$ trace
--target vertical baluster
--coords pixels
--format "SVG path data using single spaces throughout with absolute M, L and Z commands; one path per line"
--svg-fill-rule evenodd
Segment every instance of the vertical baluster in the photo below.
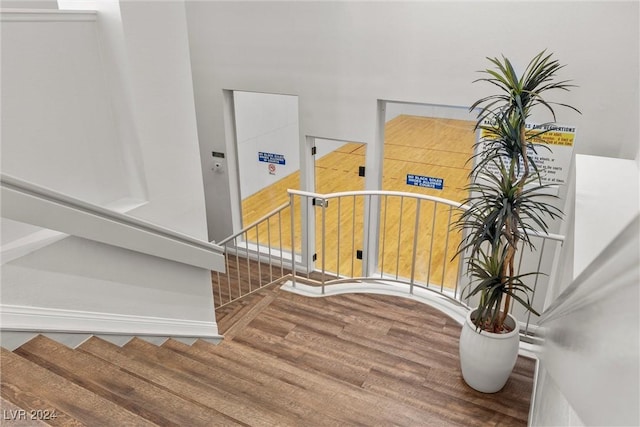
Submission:
M 540 249 L 540 253 L 537 267 L 536 271 L 541 271 L 541 265 L 547 239 L 542 236 L 542 245 Z M 533 302 L 535 298 L 535 295 L 540 274 L 536 274 L 534 282 L 533 290 L 530 303 L 533 307 Z M 527 313 L 527 319 L 524 334 L 527 335 L 528 333 L 530 322 L 531 313 L 529 310 Z
M 292 280 L 292 285 L 295 289 L 296 283 L 296 274 L 295 251 L 295 227 L 294 210 L 295 212 L 294 205 L 294 195 L 290 193 L 290 202 L 291 220 L 290 218 L 291 226 L 291 258 Z
M 268 254 L 269 276 L 269 282 L 270 284 L 273 280 L 272 261 L 272 247 L 271 232 L 271 228 L 270 224 L 271 222 L 271 218 L 270 216 L 267 220 L 267 230 L 268 250 Z
M 230 298 L 231 295 L 231 282 L 230 275 L 231 277 L 229 258 L 229 243 L 225 244 L 225 255 L 226 271 L 228 290 L 228 294 Z M 220 300 L 222 303 L 222 297 L 220 294 Z
M 352 240 L 351 245 L 352 243 L 351 250 L 351 277 L 354 277 L 355 267 L 355 260 L 354 255 L 356 251 L 355 244 L 355 236 L 356 232 L 355 227 L 355 220 L 356 214 L 355 216 L 356 206 L 356 199 L 355 194 L 352 198 L 353 205 L 352 206 Z
M 525 242 L 521 240 L 520 243 L 520 247 L 518 251 L 519 257 L 518 263 L 515 274 L 520 274 L 522 264 L 524 256 L 525 244 Z M 515 304 L 511 304 L 510 311 L 511 314 L 513 314 L 515 306 Z
M 400 196 L 400 216 L 398 225 L 398 229 L 397 246 L 396 260 L 395 279 L 398 280 L 399 274 L 400 249 L 401 237 L 402 224 L 403 214 L 404 196 Z
M 449 213 L 447 223 L 446 235 L 445 240 L 445 245 L 443 257 L 442 279 L 441 283 L 440 292 L 443 292 L 446 274 L 447 258 L 449 237 L 451 224 L 452 212 L 453 207 L 449 205 Z
M 414 230 L 413 237 L 412 259 L 411 263 L 410 284 L 410 294 L 414 294 L 413 293 L 415 274 L 415 266 L 417 255 L 417 250 L 419 230 L 420 211 L 421 205 L 421 199 L 416 199 L 416 209 Z
M 248 282 L 249 286 L 249 292 L 253 291 L 252 290 L 251 268 L 250 262 L 249 251 L 249 240 L 248 231 L 244 233 L 245 248 L 246 252 L 245 253 L 247 269 Z
M 388 201 L 388 196 L 384 194 L 384 199 L 385 201 L 384 205 L 383 226 L 381 231 L 382 233 L 380 264 L 380 278 L 382 279 L 384 275 L 385 248 L 386 236 L 387 213 Z
M 362 276 L 366 277 L 370 277 L 370 269 L 368 251 L 368 247 L 371 247 L 371 227 L 372 221 L 371 217 L 372 213 L 372 195 L 367 195 L 366 204 L 363 199 L 363 209 L 368 206 L 367 215 L 367 219 L 366 224 L 368 225 L 366 229 L 366 239 L 363 239 L 367 246 L 363 246 L 363 272 Z M 363 225 L 364 228 L 364 222 Z
M 321 213 L 322 211 L 321 222 L 321 250 L 322 254 L 321 271 L 322 290 L 322 294 L 326 293 L 325 292 L 325 280 L 326 282 L 325 273 L 326 247 L 326 210 L 327 200 L 322 198 L 322 208 Z
M 431 269 L 433 250 L 433 245 L 435 237 L 435 228 L 437 212 L 437 202 L 434 201 L 433 214 L 431 233 L 430 245 L 429 254 L 428 265 L 427 278 L 427 282 L 426 284 L 428 289 L 430 286 L 430 281 Z
M 236 258 L 237 279 L 238 285 L 238 298 L 241 294 L 242 296 L 241 285 L 241 281 L 240 270 L 241 268 L 239 258 L 239 252 L 238 237 L 234 238 L 234 243 Z M 231 300 L 231 292 L 230 294 L 230 302 Z
M 256 255 L 258 266 L 258 288 L 262 287 L 261 261 L 261 255 L 259 233 L 259 224 L 256 224 L 255 228 L 256 230 Z
M 336 276 L 340 278 L 340 270 L 341 260 L 340 256 L 341 234 L 341 205 L 342 197 L 339 197 L 337 201 L 338 205 L 337 212 L 337 256 L 336 261 L 337 265 L 336 272 Z
M 279 240 L 278 240 L 280 248 L 280 259 L 281 277 L 284 276 L 284 251 L 282 235 L 282 215 L 280 210 L 278 213 L 278 228 Z M 293 250 L 292 253 L 293 255 Z

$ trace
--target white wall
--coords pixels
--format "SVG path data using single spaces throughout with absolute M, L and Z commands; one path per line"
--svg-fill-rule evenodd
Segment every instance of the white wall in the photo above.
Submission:
M 377 99 L 444 105 L 467 106 L 492 90 L 486 85 L 470 83 L 479 76 L 476 71 L 487 66 L 486 56 L 507 55 L 520 68 L 541 50 L 547 48 L 566 66 L 559 76 L 573 79 L 579 87 L 568 93 L 558 93 L 556 100 L 577 106 L 584 114 L 560 111 L 561 121 L 575 125 L 578 130 L 576 152 L 630 158 L 636 157 L 639 125 L 638 92 L 638 4 L 631 2 L 526 2 L 187 2 L 187 15 L 207 204 L 209 234 L 214 240 L 226 237 L 232 232 L 228 176 L 216 176 L 209 171 L 214 161 L 209 152 L 227 150 L 229 142 L 224 130 L 224 89 L 290 94 L 299 96 L 301 145 L 305 135 L 369 143 L 367 153 L 376 157 L 380 152 L 376 138 Z M 531 37 L 531 28 L 523 28 L 523 23 L 535 23 L 536 38 Z M 367 176 L 367 185 L 371 188 L 379 180 L 374 176 Z M 615 70 L 616 78 L 612 80 L 610 70 Z M 368 166 L 375 165 L 374 160 L 368 159 Z M 594 21 L 601 30 L 594 31 Z
M 69 237 L 37 251 L 2 265 L 2 306 L 26 306 L 44 308 L 167 318 L 213 321 L 212 293 L 210 283 L 210 273 L 205 270 L 75 237 Z
M 450 119 L 476 121 L 476 115 L 469 111 L 469 106 L 460 107 L 456 106 L 448 106 L 436 105 L 403 103 L 393 102 L 387 102 L 385 110 L 385 119 L 387 122 L 402 114 L 438 118 L 446 118 Z
M 640 255 L 638 245 L 638 179 L 639 175 L 636 161 L 580 155 L 576 157 L 574 178 L 569 192 L 571 218 L 565 230 L 568 240 L 562 254 L 553 287 L 547 296 L 547 308 L 539 323 L 544 340 L 541 350 L 541 367 L 532 420 L 532 425 L 637 425 L 640 420 L 640 392 L 638 382 L 640 356 L 638 307 L 640 294 Z
M 0 8 L 7 8 L 30 9 L 57 9 L 58 5 L 56 0 L 0 0 Z
M 242 199 L 246 198 L 281 179 L 300 169 L 300 157 L 298 118 L 298 97 L 283 95 L 246 92 L 234 92 L 234 97 L 239 173 L 240 171 L 240 195 Z M 274 175 L 269 172 L 268 163 L 260 162 L 258 158 L 258 152 L 264 152 L 282 155 L 285 159 L 285 165 L 275 165 L 276 169 Z
M 633 426 L 640 424 L 640 386 L 637 381 L 640 374 L 640 320 L 638 308 L 640 293 L 640 250 L 638 240 L 640 218 L 637 214 L 634 219 L 577 278 L 560 296 L 541 318 L 540 327 L 544 340 L 540 357 L 544 376 L 536 392 L 536 405 L 532 417 L 532 425 L 570 425 L 577 418 L 586 425 Z
M 200 164 L 188 41 L 184 3 L 179 1 L 141 2 L 120 1 L 120 7 L 126 52 L 132 84 L 133 114 L 139 135 L 144 163 L 149 203 L 129 213 L 199 238 L 206 239 L 205 210 L 203 199 L 204 192 Z
M 43 14 L 2 14 L 2 172 L 101 205 L 105 205 L 123 198 L 140 197 L 133 189 L 137 185 L 125 166 L 125 150 L 118 137 L 109 97 L 109 90 L 103 70 L 94 15 L 62 15 L 71 23 L 58 20 L 59 13 Z
M 119 2 L 114 0 L 79 4 L 99 8 L 98 22 L 67 22 L 69 13 L 59 13 L 46 22 L 3 23 L 2 127 L 3 137 L 3 171 L 42 185 L 55 186 L 57 190 L 90 202 L 107 204 L 115 198 L 143 198 L 143 204 L 127 213 L 168 228 L 206 241 L 206 216 L 194 106 L 184 2 L 154 2 L 152 14 L 145 2 Z M 69 236 L 2 265 L 2 305 L 7 306 L 27 305 L 36 309 L 82 310 L 104 313 L 199 321 L 216 326 L 209 271 Z M 12 221 L 3 221 L 3 229 L 14 242 L 32 231 L 39 231 Z M 35 149 L 34 141 L 41 145 L 46 158 Z M 73 7 L 73 2 L 61 2 L 62 6 Z M 36 90 L 28 86 L 31 81 L 38 85 Z M 13 61 L 7 69 L 5 59 Z

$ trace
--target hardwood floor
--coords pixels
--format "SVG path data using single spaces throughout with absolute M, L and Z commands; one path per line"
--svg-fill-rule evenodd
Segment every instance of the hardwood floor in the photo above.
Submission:
M 401 115 L 386 123 L 385 132 L 382 189 L 429 195 L 460 202 L 467 196 L 464 187 L 468 184 L 468 175 L 471 165 L 466 162 L 472 156 L 475 139 L 474 122 L 458 120 Z M 415 202 L 406 202 L 401 216 L 400 199 L 390 199 L 382 202 L 378 263 L 384 274 L 408 278 L 413 276 L 417 282 L 439 285 L 454 289 L 458 273 L 458 259 L 453 259 L 461 236 L 456 231 L 446 236 L 449 229 L 449 208 L 439 207 L 436 213 L 436 220 L 432 222 L 434 207 L 429 203 L 421 203 L 420 233 L 415 243 L 418 262 L 414 264 L 409 248 L 414 246 Z M 357 258 L 357 251 L 363 249 L 364 231 L 364 198 L 343 201 L 338 208 L 337 201 L 325 209 L 316 209 L 316 235 L 321 235 L 321 215 L 325 215 L 325 246 L 324 251 L 318 238 L 316 248 L 318 269 L 324 261 L 325 270 L 340 275 L 355 277 L 362 275 L 362 261 Z M 366 144 L 347 143 L 317 160 L 315 165 L 316 191 L 324 194 L 342 191 L 364 189 L 364 178 L 358 176 L 358 167 L 365 164 Z M 288 200 L 287 188 L 299 188 L 299 173 L 294 173 L 244 199 L 242 205 L 244 225 L 252 223 Z M 290 251 L 291 212 L 285 211 L 281 221 L 270 224 L 273 245 Z M 406 178 L 408 174 L 441 178 L 445 181 L 441 190 L 407 185 Z M 295 213 L 296 252 L 301 253 L 301 239 L 300 204 L 296 198 Z M 266 246 L 267 229 L 263 226 L 258 233 L 262 243 Z M 247 238 L 256 243 L 256 233 L 252 231 Z
M 95 336 L 73 350 L 41 335 L 11 353 L 2 349 L 1 395 L 12 409 L 56 411 L 57 419 L 42 420 L 52 425 L 122 426 L 212 426 L 216 425 L 287 426 L 399 425 L 404 426 L 524 426 L 527 422 L 534 364 L 530 359 L 520 358 L 508 383 L 500 393 L 488 395 L 473 391 L 463 383 L 458 366 L 457 344 L 460 327 L 446 316 L 431 307 L 404 298 L 370 295 L 345 295 L 313 299 L 269 287 L 226 307 L 218 313 L 219 325 L 226 338 L 217 346 L 200 340 L 190 346 L 171 339 L 159 347 L 137 338 L 120 348 Z M 2 425 L 13 425 L 4 419 Z

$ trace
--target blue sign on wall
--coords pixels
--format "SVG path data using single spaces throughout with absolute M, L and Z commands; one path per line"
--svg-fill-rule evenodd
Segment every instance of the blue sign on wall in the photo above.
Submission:
M 284 155 L 272 153 L 263 152 L 259 152 L 258 155 L 260 163 L 261 162 L 272 163 L 281 165 L 285 165 L 286 163 Z
M 442 190 L 444 185 L 444 179 L 442 178 L 423 176 L 410 174 L 406 174 L 406 184 L 416 186 L 427 188 Z

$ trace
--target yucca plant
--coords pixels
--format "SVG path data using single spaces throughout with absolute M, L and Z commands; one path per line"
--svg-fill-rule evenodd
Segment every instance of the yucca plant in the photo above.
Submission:
M 478 100 L 470 107 L 470 111 L 479 109 L 475 131 L 482 130 L 481 137 L 476 145 L 477 153 L 469 160 L 476 162 L 470 173 L 469 196 L 463 203 L 469 206 L 455 224 L 465 233 L 456 255 L 464 254 L 469 257 L 467 269 L 471 282 L 467 290 L 468 297 L 479 296 L 479 302 L 474 322 L 477 329 L 499 333 L 504 331 L 505 320 L 513 299 L 535 314 L 530 298 L 532 290 L 523 280 L 540 272 L 516 274 L 515 261 L 519 245 L 523 244 L 533 248 L 531 234 L 533 230 L 548 232 L 547 220 L 561 217 L 561 211 L 545 200 L 550 197 L 532 157 L 541 147 L 549 148 L 539 143 L 543 134 L 550 130 L 526 131 L 526 122 L 536 108 L 547 110 L 556 122 L 555 107 L 562 106 L 580 112 L 573 107 L 545 99 L 548 92 L 558 90 L 568 91 L 572 85 L 567 81 L 555 81 L 557 72 L 564 66 L 544 51 L 532 59 L 520 77 L 517 73 L 508 58 L 487 58 L 495 68 L 481 71 L 485 76 L 474 81 L 489 83 L 499 89 L 497 93 Z

